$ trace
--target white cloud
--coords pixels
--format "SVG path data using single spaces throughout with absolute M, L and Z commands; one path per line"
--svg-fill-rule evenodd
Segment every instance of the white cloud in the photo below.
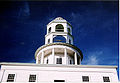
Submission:
M 98 65 L 99 62 L 96 56 L 93 55 L 89 57 L 87 61 L 87 65 Z
M 103 53 L 103 51 L 94 51 L 96 52 L 92 52 L 88 53 L 87 57 L 86 58 L 83 62 L 84 64 L 89 65 L 98 65 L 99 63 L 99 58 L 100 60 L 99 55 L 100 57 Z
M 24 2 L 23 6 L 21 6 L 19 11 L 18 14 L 18 18 L 23 17 L 30 16 L 30 10 L 28 2 Z

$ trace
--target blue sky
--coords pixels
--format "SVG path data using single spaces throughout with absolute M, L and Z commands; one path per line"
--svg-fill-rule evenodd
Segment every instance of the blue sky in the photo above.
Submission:
M 72 1 L 68 2 L 64 1 L 50 2 L 41 2 L 39 1 L 35 2 L 31 1 L 27 2 L 17 2 L 13 1 L 15 2 L 1 2 L 0 5 L 0 57 L 0 62 L 18 62 L 31 63 L 35 63 L 34 54 L 38 47 L 42 46 L 44 43 L 44 36 L 46 33 L 46 25 L 51 21 L 57 17 L 62 17 L 68 21 L 73 27 L 74 45 L 80 48 L 83 53 L 83 59 L 82 64 L 85 65 L 118 65 L 118 35 L 119 32 L 118 27 L 118 2 L 116 1 L 101 1 L 92 1 L 88 2 L 86 1 L 84 2 L 80 1 L 74 2 Z

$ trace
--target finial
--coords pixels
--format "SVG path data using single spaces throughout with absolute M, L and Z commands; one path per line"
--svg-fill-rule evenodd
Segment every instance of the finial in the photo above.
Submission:
M 57 17 L 57 18 L 54 19 L 56 20 L 65 20 L 61 17 Z

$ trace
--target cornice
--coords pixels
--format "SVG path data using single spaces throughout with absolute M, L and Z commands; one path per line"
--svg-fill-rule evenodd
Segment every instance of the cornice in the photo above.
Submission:
M 56 64 L 42 64 L 28 63 L 10 63 L 2 62 L 1 64 L 0 62 L 1 67 L 2 65 L 7 66 L 30 66 L 34 67 L 32 66 L 43 67 L 61 67 L 74 68 L 113 68 L 117 69 L 118 67 L 119 66 L 105 65 L 70 65 Z

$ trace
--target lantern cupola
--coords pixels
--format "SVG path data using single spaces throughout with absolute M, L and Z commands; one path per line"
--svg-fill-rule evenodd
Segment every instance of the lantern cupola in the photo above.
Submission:
M 71 23 L 69 23 L 64 19 L 62 17 L 58 17 L 56 18 L 47 25 L 47 34 L 45 36 L 45 44 L 53 43 L 57 42 L 61 42 L 66 43 L 73 44 L 72 28 L 73 27 L 69 24 Z
M 45 36 L 45 45 L 44 45 L 37 49 L 36 53 L 35 54 L 36 64 L 60 64 L 69 65 L 74 64 L 72 65 L 77 65 L 81 64 L 82 59 L 83 57 L 82 53 L 80 49 L 73 45 L 72 27 L 70 23 L 69 23 L 64 19 L 62 17 L 58 17 L 56 18 L 47 25 L 47 32 Z

